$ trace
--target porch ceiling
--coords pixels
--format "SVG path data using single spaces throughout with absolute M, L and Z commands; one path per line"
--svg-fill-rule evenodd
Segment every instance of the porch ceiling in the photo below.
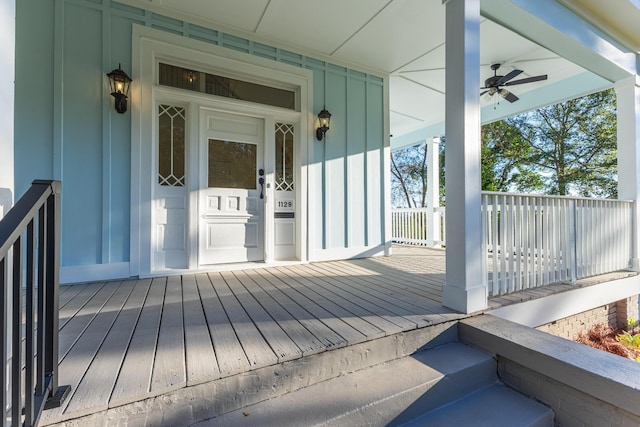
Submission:
M 399 136 L 423 128 L 436 127 L 444 122 L 445 58 L 444 49 L 445 33 L 444 22 L 445 8 L 439 0 L 370 0 L 362 1 L 326 0 L 322 2 L 302 0 L 120 0 L 125 3 L 140 4 L 162 13 L 205 25 L 209 24 L 224 31 L 343 64 L 390 74 L 390 133 Z M 504 75 L 515 68 L 524 70 L 520 77 L 548 74 L 548 80 L 515 87 L 512 91 L 522 99 L 513 105 L 503 101 L 496 105 L 493 100 L 480 100 L 486 112 L 482 120 L 493 120 L 533 108 L 595 91 L 607 86 L 609 82 L 592 75 L 585 79 L 586 70 L 564 59 L 544 48 L 487 19 L 483 19 L 481 26 L 481 75 L 482 81 L 493 74 L 489 67 L 493 63 L 504 64 L 499 73 Z M 570 2 L 578 5 L 587 2 L 575 0 Z M 628 0 L 613 0 L 617 3 L 628 3 Z M 579 77 L 580 84 L 570 83 Z M 615 9 L 607 3 L 607 10 Z

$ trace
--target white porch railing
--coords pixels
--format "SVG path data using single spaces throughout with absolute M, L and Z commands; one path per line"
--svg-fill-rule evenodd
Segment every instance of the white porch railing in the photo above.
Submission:
M 628 268 L 631 257 L 632 219 L 633 202 L 627 201 L 482 192 L 483 249 L 487 256 L 483 280 L 491 296 L 500 295 L 563 281 L 573 282 L 582 278 Z M 446 245 L 444 208 L 405 208 L 392 210 L 392 225 L 393 241 L 398 243 L 432 247 L 437 247 Z
M 430 247 L 439 247 L 445 244 L 445 208 L 441 207 L 435 208 L 404 208 L 392 209 L 392 240 L 396 243 Z

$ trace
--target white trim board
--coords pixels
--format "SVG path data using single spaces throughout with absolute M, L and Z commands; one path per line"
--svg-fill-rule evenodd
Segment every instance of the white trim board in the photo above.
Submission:
M 103 281 L 130 278 L 130 266 L 129 262 L 119 262 L 121 263 L 97 264 L 92 264 L 76 266 L 64 266 L 60 267 L 60 284 L 67 284 L 85 282 Z
M 610 281 L 525 302 L 511 305 L 488 311 L 488 314 L 530 327 L 537 327 L 555 321 L 640 294 L 640 275 L 617 280 Z
M 345 248 L 332 248 L 316 250 L 312 259 L 309 260 L 312 262 L 327 261 L 342 260 L 356 258 L 364 258 L 389 255 L 390 248 L 386 245 L 378 245 L 376 246 L 369 246 Z

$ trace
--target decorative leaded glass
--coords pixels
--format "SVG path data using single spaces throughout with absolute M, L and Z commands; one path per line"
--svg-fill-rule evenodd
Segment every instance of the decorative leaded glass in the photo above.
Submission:
M 259 84 L 222 76 L 189 69 L 168 64 L 159 63 L 159 85 L 166 86 L 209 94 L 229 98 L 253 102 L 292 110 L 296 110 L 296 91 L 283 89 Z
M 213 188 L 223 188 L 256 189 L 257 185 L 256 171 L 257 163 L 257 146 L 254 144 L 212 139 L 208 140 L 208 187 Z
M 163 186 L 171 186 L 180 187 L 185 185 L 185 128 L 186 124 L 185 115 L 185 108 L 166 105 L 159 105 L 158 115 L 158 183 Z
M 294 191 L 294 172 L 293 168 L 294 164 L 294 154 L 293 150 L 294 144 L 294 128 L 292 124 L 276 123 L 275 130 L 276 154 L 275 189 L 279 191 Z

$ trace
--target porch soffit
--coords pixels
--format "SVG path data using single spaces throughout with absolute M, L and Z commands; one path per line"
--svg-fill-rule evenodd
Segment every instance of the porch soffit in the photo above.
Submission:
M 370 0 L 358 2 L 345 2 L 341 0 L 326 0 L 320 3 L 306 0 L 167 0 L 118 0 L 124 3 L 263 43 L 305 54 L 326 61 L 382 75 L 390 74 L 390 131 L 396 136 L 427 128 L 436 133 L 444 121 L 444 46 L 445 38 L 444 19 L 445 11 L 441 1 L 407 0 Z M 502 109 L 507 115 L 599 90 L 611 85 L 610 81 L 593 75 L 578 65 L 489 19 L 483 18 L 481 25 L 481 78 L 486 80 L 492 73 L 489 67 L 493 62 L 503 64 L 500 71 L 506 73 L 515 68 L 523 70 L 522 77 L 548 73 L 548 80 L 516 87 L 513 91 L 522 99 L 513 105 L 502 102 L 496 109 Z M 491 121 L 496 118 L 494 100 L 480 100 Z M 485 1 L 483 7 L 488 3 L 504 4 L 517 9 L 517 0 Z M 596 0 L 565 0 L 579 8 L 585 3 L 596 3 Z M 567 87 L 564 91 L 540 90 L 548 86 Z M 518 32 L 528 34 L 521 30 L 519 21 Z

